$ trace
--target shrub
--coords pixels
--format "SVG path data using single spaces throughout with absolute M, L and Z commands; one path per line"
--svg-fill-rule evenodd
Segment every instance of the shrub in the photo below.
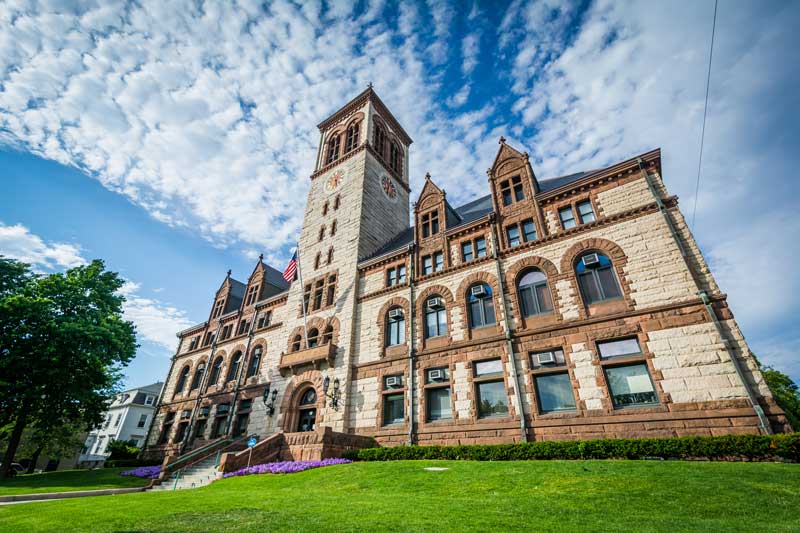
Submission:
M 118 460 L 135 459 L 141 450 L 135 446 L 133 440 L 115 440 L 110 441 L 107 447 L 107 451 L 110 452 L 109 459 L 114 460 Z
M 731 435 L 716 437 L 691 437 L 632 439 L 604 439 L 580 441 L 551 441 L 496 445 L 432 446 L 402 446 L 382 448 L 372 448 L 348 451 L 342 456 L 352 460 L 370 461 L 413 460 L 432 459 L 488 461 L 569 459 L 643 459 L 648 458 L 726 460 L 782 460 L 796 462 L 800 459 L 800 433 L 771 435 Z
M 152 460 L 130 459 L 125 459 L 113 460 L 109 459 L 104 462 L 103 467 L 106 468 L 134 467 L 135 467 L 152 465 L 153 461 Z

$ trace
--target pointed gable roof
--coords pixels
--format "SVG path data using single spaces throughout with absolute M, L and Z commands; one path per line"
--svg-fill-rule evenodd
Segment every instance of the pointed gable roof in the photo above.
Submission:
M 513 159 L 513 160 L 525 162 L 528 158 L 528 154 L 520 151 L 507 144 L 505 137 L 501 136 L 499 140 L 500 145 L 492 165 L 489 170 L 490 174 L 496 174 L 506 162 Z

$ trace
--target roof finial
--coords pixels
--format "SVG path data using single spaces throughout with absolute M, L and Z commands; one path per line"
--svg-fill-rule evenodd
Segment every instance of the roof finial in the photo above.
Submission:
M 259 256 L 259 262 L 263 262 L 263 258 L 264 256 L 262 252 Z
M 232 271 L 233 270 L 229 269 L 227 271 L 227 277 L 230 278 L 232 273 Z
M 373 89 L 373 85 L 371 81 L 369 81 L 368 84 L 368 89 Z
M 505 137 L 501 135 L 499 139 L 499 143 L 501 144 L 505 144 L 506 140 L 506 138 Z
M 431 179 L 431 175 L 430 172 L 426 172 L 425 178 L 427 179 L 425 180 L 429 180 Z

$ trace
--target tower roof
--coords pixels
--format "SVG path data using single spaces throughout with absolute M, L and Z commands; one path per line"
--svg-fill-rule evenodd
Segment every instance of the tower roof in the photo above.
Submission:
M 394 132 L 399 136 L 403 143 L 407 146 L 413 143 L 413 141 L 397 120 L 378 96 L 370 84 L 365 90 L 327 118 L 318 124 L 319 131 L 323 131 L 329 127 L 341 121 L 343 118 L 362 106 L 367 100 L 371 101 L 378 111 L 383 119 L 388 122 Z

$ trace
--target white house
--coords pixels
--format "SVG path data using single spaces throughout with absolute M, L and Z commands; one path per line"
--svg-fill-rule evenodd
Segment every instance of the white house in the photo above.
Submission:
M 110 452 L 107 452 L 108 443 L 114 440 L 132 440 L 136 446 L 144 446 L 148 430 L 152 422 L 157 398 L 163 385 L 161 381 L 152 384 L 124 391 L 115 398 L 109 409 L 101 426 L 91 431 L 88 436 L 79 459 L 79 465 L 89 467 L 101 465 L 107 458 Z

